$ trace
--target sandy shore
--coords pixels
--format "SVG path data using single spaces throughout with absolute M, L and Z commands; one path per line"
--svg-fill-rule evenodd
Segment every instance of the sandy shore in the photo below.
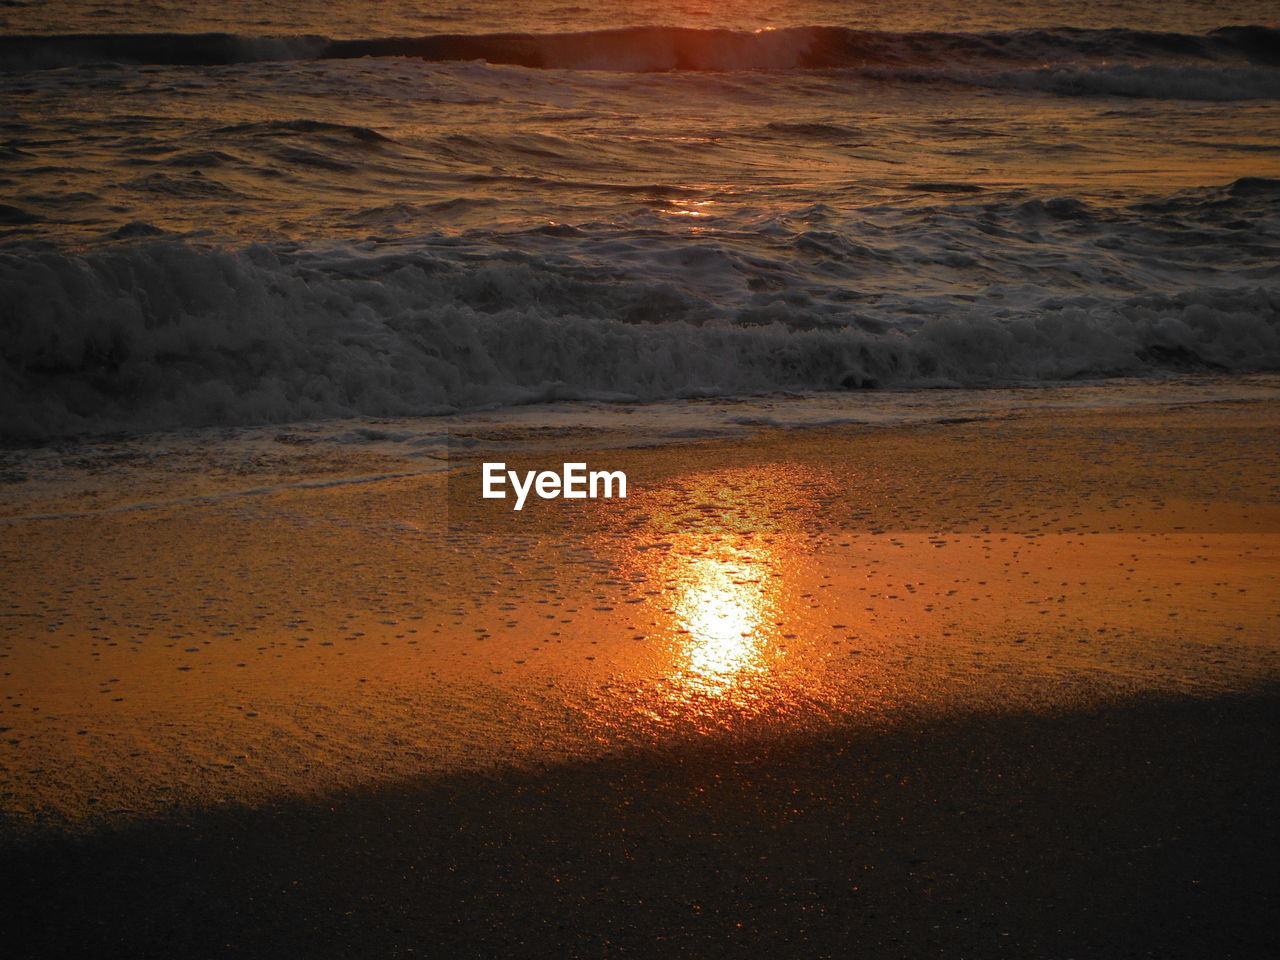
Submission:
M 1275 450 L 1280 405 L 1259 402 L 1023 413 L 966 422 L 760 431 L 735 441 L 592 452 L 591 460 L 630 475 L 628 500 L 536 503 L 518 514 L 481 498 L 462 436 L 452 470 L 403 476 L 382 462 L 323 463 L 304 479 L 257 490 L 210 474 L 173 475 L 164 496 L 126 476 L 15 492 L 0 530 L 5 576 L 1 780 L 6 842 L 23 878 L 24 927 L 48 954 L 191 956 L 752 956 L 764 948 L 791 956 L 1252 956 L 1273 938 L 1274 789 L 1280 508 Z M 511 463 L 538 468 L 578 457 L 568 432 Z

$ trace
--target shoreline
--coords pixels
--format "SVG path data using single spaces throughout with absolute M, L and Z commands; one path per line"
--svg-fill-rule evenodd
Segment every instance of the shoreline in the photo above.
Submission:
M 75 516 L 3 521 L 11 600 L 4 614 L 4 814 L 20 832 L 41 822 L 89 825 L 148 818 L 185 805 L 262 802 L 420 775 L 594 760 L 612 750 L 769 729 L 798 734 L 841 724 L 883 729 L 901 719 L 954 712 L 1082 709 L 1135 696 L 1218 696 L 1267 688 L 1280 674 L 1274 634 L 1279 520 L 1271 439 L 1280 416 L 1274 400 L 1172 407 L 1053 411 L 885 427 L 755 428 L 748 436 L 677 447 L 614 448 L 608 463 L 627 469 L 635 492 L 625 501 L 541 502 L 518 514 L 479 497 L 476 467 L 348 484 L 325 483 Z
M 294 486 L 131 509 L 108 489 L 90 515 L 0 521 L 9 591 L 0 661 L 5 697 L 1 846 L 17 882 L 18 940 L 31 958 L 74 955 L 91 942 L 100 957 L 599 956 L 754 956 L 762 946 L 780 956 L 1184 957 L 1264 955 L 1273 945 L 1278 693 L 1275 574 L 1280 567 L 1276 400 L 1043 412 L 889 426 L 755 427 L 746 435 L 681 446 L 615 447 L 607 456 L 634 484 L 628 500 L 538 502 L 519 514 L 478 496 L 478 466 L 356 483 Z
M 1172 380 L 1128 378 L 1040 383 L 1017 386 L 757 394 L 633 402 L 586 400 L 540 403 L 428 416 L 360 418 L 178 428 L 151 432 L 55 437 L 34 446 L 0 447 L 0 519 L 54 519 L 64 514 L 199 504 L 212 499 L 263 495 L 289 489 L 393 480 L 446 471 L 474 460 L 538 453 L 550 457 L 562 451 L 588 455 L 629 448 L 697 447 L 752 439 L 762 432 L 914 428 L 957 422 L 995 420 L 1045 412 L 1162 409 L 1174 407 L 1273 401 L 1280 396 L 1280 377 L 1274 374 L 1180 376 Z

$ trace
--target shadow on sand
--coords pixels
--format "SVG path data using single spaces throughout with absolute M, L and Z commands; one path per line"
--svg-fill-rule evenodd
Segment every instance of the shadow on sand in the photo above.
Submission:
M 541 771 L 417 782 L 261 808 L 199 811 L 76 837 L 46 834 L 7 843 L 10 919 L 4 924 L 11 957 L 171 958 L 598 957 L 1262 957 L 1277 947 L 1277 689 L 1259 695 L 1207 701 L 1147 701 L 1058 716 L 972 716 L 875 732 L 839 728 L 804 738 L 699 742 Z

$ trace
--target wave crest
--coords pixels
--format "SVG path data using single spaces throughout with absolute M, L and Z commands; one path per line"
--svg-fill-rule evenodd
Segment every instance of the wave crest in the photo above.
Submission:
M 410 57 L 433 61 L 477 60 L 532 68 L 612 71 L 846 69 L 873 66 L 947 66 L 959 64 L 1028 64 L 1118 61 L 1151 62 L 1190 61 L 1247 63 L 1266 68 L 1280 64 L 1280 29 L 1260 26 L 1223 27 L 1203 35 L 1133 30 L 1066 28 L 966 33 L 928 32 L 903 33 L 817 26 L 745 32 L 726 30 L 650 26 L 552 34 L 449 34 L 336 41 L 320 36 L 259 37 L 230 34 L 108 34 L 0 36 L 0 70 L 21 71 L 104 61 L 138 63 L 211 65 L 258 61 L 374 57 Z

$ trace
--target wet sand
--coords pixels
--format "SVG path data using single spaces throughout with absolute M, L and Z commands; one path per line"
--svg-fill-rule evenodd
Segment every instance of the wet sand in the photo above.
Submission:
M 628 500 L 535 503 L 518 514 L 478 497 L 478 472 L 460 435 L 453 470 L 404 476 L 384 462 L 315 463 L 307 476 L 256 488 L 254 478 L 174 473 L 158 499 L 152 474 L 134 464 L 12 497 L 3 528 L 4 843 L 22 881 L 17 903 L 35 955 L 158 956 L 749 956 L 765 949 L 791 956 L 1256 956 L 1272 941 L 1277 640 L 1277 405 L 1260 402 L 1024 413 L 963 423 L 760 431 L 736 441 L 591 452 L 592 462 L 629 473 Z M 577 458 L 567 433 L 537 452 L 510 458 L 527 469 Z

